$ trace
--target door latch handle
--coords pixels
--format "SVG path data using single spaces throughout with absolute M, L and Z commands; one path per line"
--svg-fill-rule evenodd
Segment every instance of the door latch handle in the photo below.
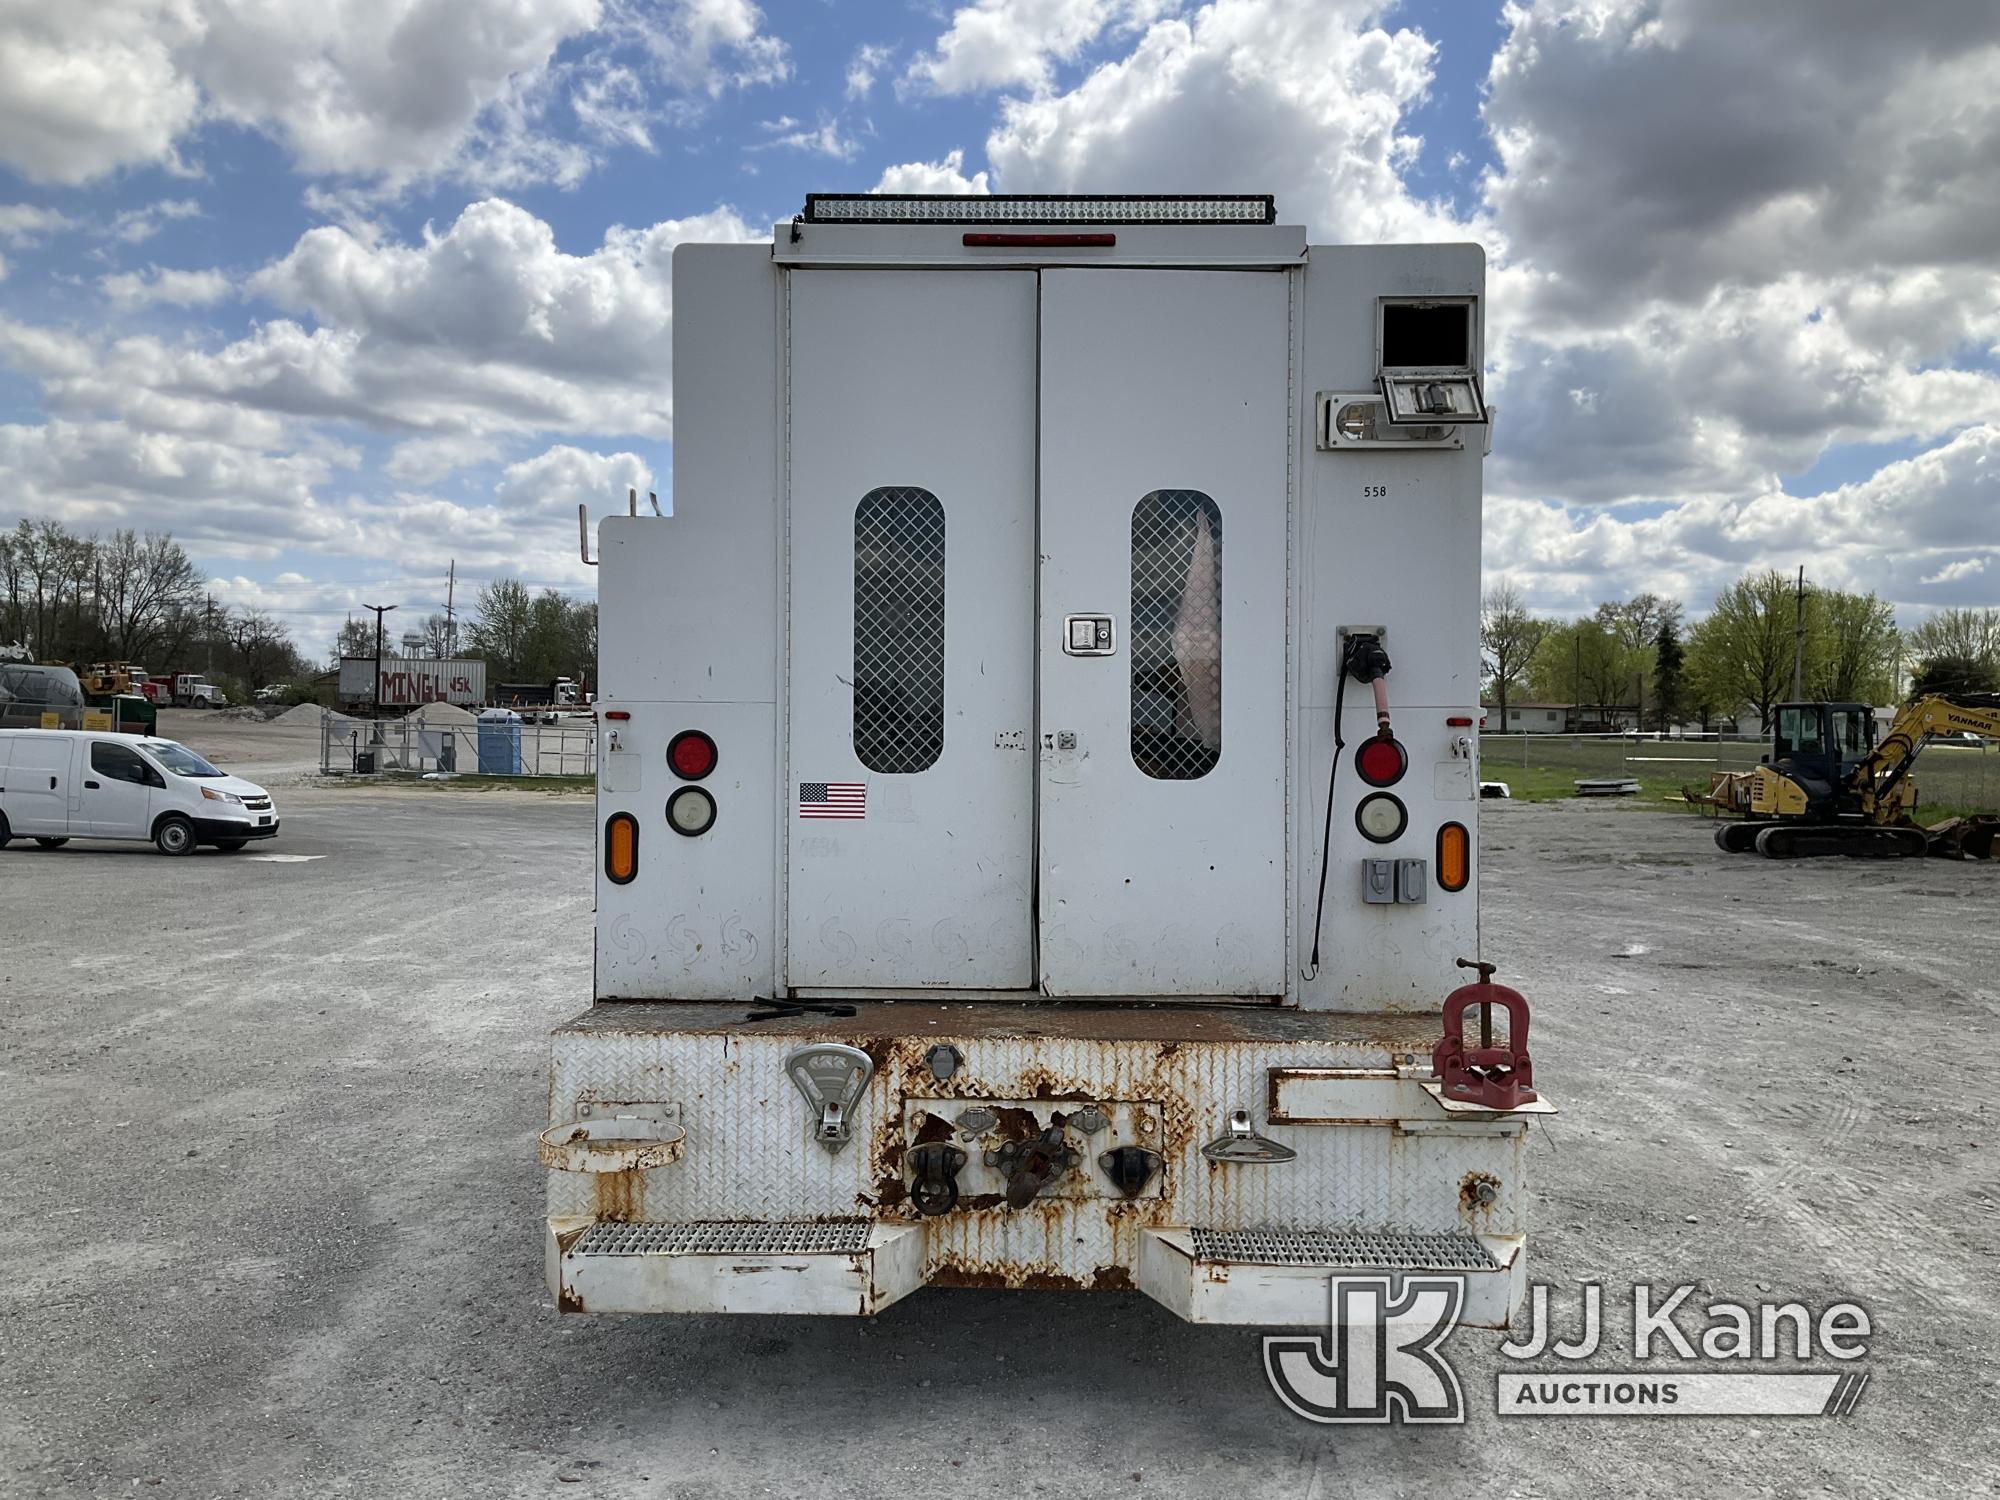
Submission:
M 83 785 L 87 789 L 101 789 L 100 783 L 95 780 L 86 780 Z

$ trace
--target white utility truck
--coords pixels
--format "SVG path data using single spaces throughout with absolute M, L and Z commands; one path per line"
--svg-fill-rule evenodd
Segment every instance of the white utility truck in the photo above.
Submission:
M 1464 1321 L 1504 1327 L 1524 1288 L 1526 1126 L 1536 1112 L 1522 998 L 1457 964 L 1479 956 L 1476 843 L 1484 255 L 1476 245 L 1312 246 L 1263 199 L 817 196 L 766 245 L 683 245 L 675 253 L 673 514 L 603 522 L 595 1004 L 552 1036 L 546 1268 L 564 1311 L 872 1313 L 921 1286 L 1138 1289 L 1197 1322 L 1323 1324 L 1331 1274 L 1429 1271 L 1465 1276 Z

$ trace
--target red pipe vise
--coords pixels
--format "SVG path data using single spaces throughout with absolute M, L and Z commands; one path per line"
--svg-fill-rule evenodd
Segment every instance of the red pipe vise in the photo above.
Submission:
M 1443 1035 L 1432 1051 L 1434 1072 L 1446 1099 L 1506 1111 L 1537 1100 L 1528 1045 L 1529 1009 L 1525 997 L 1512 988 L 1490 982 L 1495 965 L 1459 959 L 1458 966 L 1478 970 L 1479 981 L 1456 988 L 1443 1002 Z M 1476 1006 L 1480 1010 L 1479 1044 L 1468 1046 L 1465 1034 L 1465 1014 Z M 1497 1006 L 1507 1013 L 1504 1045 L 1493 1044 L 1492 1009 Z

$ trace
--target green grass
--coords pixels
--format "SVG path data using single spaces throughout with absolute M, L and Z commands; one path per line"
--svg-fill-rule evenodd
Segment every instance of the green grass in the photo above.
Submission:
M 1713 770 L 1743 771 L 1753 767 L 1766 746 L 1758 742 L 1631 741 L 1563 736 L 1487 736 L 1482 745 L 1481 778 L 1506 782 L 1518 801 L 1573 800 L 1578 779 L 1632 778 L 1642 788 L 1636 795 L 1590 799 L 1616 807 L 1705 812 L 1704 807 L 1682 801 L 1682 787 L 1706 790 Z M 1935 744 L 1925 751 L 1913 774 L 1920 797 L 1916 821 L 1929 826 L 1947 817 L 2000 812 L 2000 750 Z

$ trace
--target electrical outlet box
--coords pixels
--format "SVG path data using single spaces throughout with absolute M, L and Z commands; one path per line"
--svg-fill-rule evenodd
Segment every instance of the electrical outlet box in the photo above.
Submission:
M 1420 904 L 1426 901 L 1427 893 L 1427 872 L 1426 861 L 1421 858 L 1405 858 L 1397 861 L 1396 884 L 1396 899 L 1401 904 Z
M 1363 899 L 1365 904 L 1396 904 L 1395 880 L 1395 860 L 1387 858 L 1367 858 L 1362 861 L 1363 877 Z

